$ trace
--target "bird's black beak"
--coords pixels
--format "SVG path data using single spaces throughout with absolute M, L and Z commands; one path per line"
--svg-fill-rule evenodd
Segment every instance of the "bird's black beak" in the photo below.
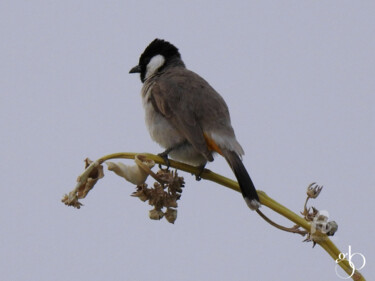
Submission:
M 130 74 L 135 73 L 140 73 L 141 71 L 141 67 L 138 65 L 134 67 L 129 71 Z

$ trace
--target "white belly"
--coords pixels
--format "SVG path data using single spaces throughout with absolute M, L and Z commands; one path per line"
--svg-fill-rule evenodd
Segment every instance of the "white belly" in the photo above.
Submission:
M 170 124 L 166 118 L 165 118 L 159 113 L 155 111 L 153 106 L 149 100 L 150 91 L 150 88 L 142 98 L 143 100 L 143 104 L 145 112 L 145 119 L 146 125 L 149 131 L 151 138 L 158 143 L 163 147 L 167 149 L 179 144 L 185 141 L 185 138 Z

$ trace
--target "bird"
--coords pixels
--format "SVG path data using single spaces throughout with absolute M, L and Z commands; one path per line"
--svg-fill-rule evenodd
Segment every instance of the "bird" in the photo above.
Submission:
M 241 192 L 248 207 L 252 210 L 257 210 L 261 204 L 254 185 L 242 161 L 244 150 L 236 138 L 231 122 L 228 106 L 220 94 L 202 77 L 186 68 L 185 64 L 177 47 L 165 40 L 156 38 L 148 45 L 140 56 L 138 64 L 129 71 L 129 73 L 140 73 L 140 79 L 143 84 L 141 91 L 142 102 L 145 112 L 145 122 L 152 139 L 165 149 L 160 155 L 169 166 L 168 157 L 200 168 L 201 173 L 208 162 L 212 162 L 217 154 L 223 156 L 233 172 L 238 182 Z

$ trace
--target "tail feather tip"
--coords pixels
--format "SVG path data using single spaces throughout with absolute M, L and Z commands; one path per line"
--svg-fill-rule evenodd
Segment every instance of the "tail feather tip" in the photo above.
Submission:
M 255 210 L 259 209 L 261 205 L 260 202 L 255 199 L 251 199 L 244 197 L 246 203 L 251 210 Z

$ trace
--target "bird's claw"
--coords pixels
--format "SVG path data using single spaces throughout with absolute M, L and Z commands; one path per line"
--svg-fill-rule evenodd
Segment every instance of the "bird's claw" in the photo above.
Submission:
M 159 157 L 163 158 L 164 161 L 167 168 L 165 169 L 168 170 L 169 170 L 170 164 L 169 157 L 168 159 L 168 154 L 164 152 L 163 153 L 159 153 L 158 156 L 161 156 Z M 159 169 L 162 169 L 161 165 L 163 164 L 159 164 Z
M 203 165 L 202 165 L 198 167 L 199 171 L 198 174 L 195 175 L 196 179 L 196 181 L 200 181 L 202 178 L 201 176 L 205 168 L 206 164 L 205 164 Z

